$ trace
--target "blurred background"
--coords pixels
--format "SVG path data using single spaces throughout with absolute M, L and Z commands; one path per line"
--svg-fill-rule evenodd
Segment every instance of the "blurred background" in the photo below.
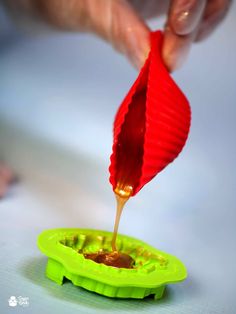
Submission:
M 187 144 L 180 156 L 132 199 L 128 202 L 121 219 L 119 232 L 136 237 L 154 246 L 177 256 L 186 264 L 190 276 L 185 282 L 169 288 L 165 298 L 159 302 L 149 299 L 138 301 L 108 299 L 88 292 L 67 283 L 61 288 L 44 277 L 45 259 L 36 247 L 37 236 L 43 229 L 61 227 L 95 228 L 112 231 L 115 214 L 115 201 L 109 181 L 108 168 L 112 142 L 112 124 L 117 108 L 136 77 L 137 73 L 123 56 L 114 51 L 108 44 L 89 34 L 46 32 L 42 35 L 24 31 L 13 24 L 1 7 L 0 12 L 0 159 L 10 165 L 20 179 L 11 187 L 6 197 L 0 201 L 1 251 L 1 268 L 0 307 L 3 313 L 11 312 L 7 300 L 12 295 L 29 297 L 30 306 L 25 310 L 31 313 L 62 313 L 76 311 L 80 313 L 110 313 L 111 306 L 115 312 L 176 313 L 222 313 L 231 314 L 236 313 L 234 293 L 236 246 L 236 198 L 235 144 L 236 56 L 236 7 L 234 3 L 228 17 L 211 37 L 203 43 L 194 45 L 190 56 L 184 67 L 173 75 L 190 101 L 192 109 L 192 128 Z M 164 19 L 150 20 L 150 26 L 154 29 L 162 27 Z

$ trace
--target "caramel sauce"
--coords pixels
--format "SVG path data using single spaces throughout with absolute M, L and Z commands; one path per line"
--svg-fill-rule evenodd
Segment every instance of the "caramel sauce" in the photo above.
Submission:
M 102 263 L 108 266 L 111 266 L 121 268 L 133 268 L 134 262 L 133 258 L 128 255 L 129 254 L 122 253 L 118 251 L 116 245 L 116 241 L 118 230 L 121 215 L 123 208 L 129 197 L 132 191 L 132 187 L 128 186 L 124 190 L 120 190 L 117 188 L 115 193 L 117 204 L 116 216 L 115 221 L 113 235 L 111 244 L 112 252 L 109 252 L 99 251 L 95 253 L 85 253 L 84 256 L 86 259 L 90 259 L 98 263 Z
M 101 251 L 94 253 L 84 254 L 85 258 L 90 259 L 98 263 L 103 263 L 109 266 L 124 268 L 133 268 L 134 260 L 128 255 L 117 251 L 116 241 L 120 219 L 124 206 L 127 201 L 139 183 L 140 176 L 141 176 L 144 148 L 145 122 L 145 114 L 146 90 L 142 89 L 136 93 L 132 100 L 129 110 L 125 117 L 125 120 L 118 138 L 118 141 L 116 153 L 116 175 L 115 179 L 116 183 L 116 187 L 114 190 L 117 203 L 116 215 L 111 245 L 112 249 L 112 252 L 107 252 Z
M 116 245 L 116 241 L 118 230 L 120 219 L 125 203 L 127 202 L 132 192 L 132 188 L 131 186 L 127 186 L 124 190 L 122 190 L 117 187 L 115 191 L 116 203 L 117 201 L 116 215 L 113 233 L 112 241 L 111 246 L 112 244 L 112 252 L 117 251 Z
M 108 266 L 111 266 L 119 268 L 129 268 L 129 269 L 133 268 L 134 262 L 134 260 L 129 255 L 115 251 L 113 252 L 104 252 L 102 251 L 100 252 L 88 254 L 84 254 L 84 257 L 88 259 L 90 259 L 98 263 L 102 263 Z

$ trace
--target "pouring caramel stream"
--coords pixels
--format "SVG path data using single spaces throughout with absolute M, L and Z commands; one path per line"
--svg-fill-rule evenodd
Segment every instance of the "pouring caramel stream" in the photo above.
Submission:
M 117 203 L 116 217 L 115 220 L 113 235 L 111 244 L 112 250 L 111 252 L 98 251 L 97 253 L 84 254 L 84 258 L 90 259 L 98 263 L 102 263 L 111 266 L 121 268 L 133 268 L 134 262 L 133 258 L 127 254 L 119 252 L 117 249 L 116 242 L 119 224 L 122 211 L 125 204 L 129 198 L 132 192 L 132 187 L 130 186 L 121 187 L 120 183 L 115 190 L 115 195 Z
M 119 136 L 116 154 L 116 176 L 115 178 L 116 186 L 114 190 L 117 204 L 115 222 L 111 246 L 112 252 L 107 252 L 101 251 L 89 254 L 84 254 L 85 258 L 91 259 L 98 263 L 103 263 L 109 266 L 124 268 L 133 268 L 134 262 L 133 258 L 127 254 L 118 251 L 116 242 L 119 224 L 122 211 L 126 203 L 138 185 L 141 174 L 144 150 L 145 116 L 146 89 L 141 88 L 132 99 L 132 103 L 127 114 Z
M 127 186 L 123 189 L 121 189 L 119 184 L 118 184 L 116 189 L 115 190 L 115 194 L 117 205 L 116 211 L 116 215 L 113 233 L 112 244 L 111 242 L 113 252 L 117 251 L 116 242 L 117 235 L 118 231 L 119 224 L 121 215 L 125 204 L 128 200 L 132 192 L 132 188 L 131 186 Z

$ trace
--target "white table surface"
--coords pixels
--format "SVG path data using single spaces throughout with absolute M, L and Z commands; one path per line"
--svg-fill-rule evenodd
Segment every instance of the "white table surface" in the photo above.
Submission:
M 115 213 L 115 204 L 108 178 L 108 170 L 112 139 L 112 122 L 116 109 L 137 74 L 123 57 L 113 52 L 107 44 L 88 35 L 56 34 L 40 37 L 29 37 L 15 32 L 10 26 L 0 38 L 0 158 L 6 159 L 19 176 L 19 182 L 12 186 L 6 198 L 0 201 L 1 220 L 0 261 L 0 313 L 103 313 L 232 314 L 236 313 L 235 291 L 236 253 L 235 163 L 236 157 L 235 139 L 236 93 L 235 83 L 236 57 L 236 11 L 234 5 L 228 18 L 217 32 L 204 44 L 195 46 L 184 68 L 176 73 L 175 77 L 190 100 L 193 113 L 193 121 L 189 140 L 181 156 L 128 203 L 121 220 L 120 232 L 139 238 L 161 249 L 178 256 L 187 265 L 189 276 L 185 282 L 169 287 L 163 300 L 113 300 L 91 293 L 67 283 L 61 286 L 47 279 L 44 274 L 46 259 L 36 247 L 36 237 L 43 229 L 61 227 L 76 227 L 112 230 Z M 29 307 L 8 307 L 8 298 L 13 295 L 29 297 Z

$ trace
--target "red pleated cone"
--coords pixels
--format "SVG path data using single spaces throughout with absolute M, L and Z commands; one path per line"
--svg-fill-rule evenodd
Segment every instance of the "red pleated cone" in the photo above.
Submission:
M 116 115 L 114 123 L 114 134 L 113 151 L 110 158 L 111 162 L 109 169 L 110 173 L 110 181 L 115 192 L 118 189 L 130 191 L 130 196 L 134 196 L 142 187 L 178 156 L 185 144 L 189 131 L 191 119 L 191 110 L 188 101 L 185 96 L 173 80 L 165 67 L 161 58 L 162 33 L 158 31 L 151 34 L 151 50 L 149 56 L 130 90 L 120 106 Z

